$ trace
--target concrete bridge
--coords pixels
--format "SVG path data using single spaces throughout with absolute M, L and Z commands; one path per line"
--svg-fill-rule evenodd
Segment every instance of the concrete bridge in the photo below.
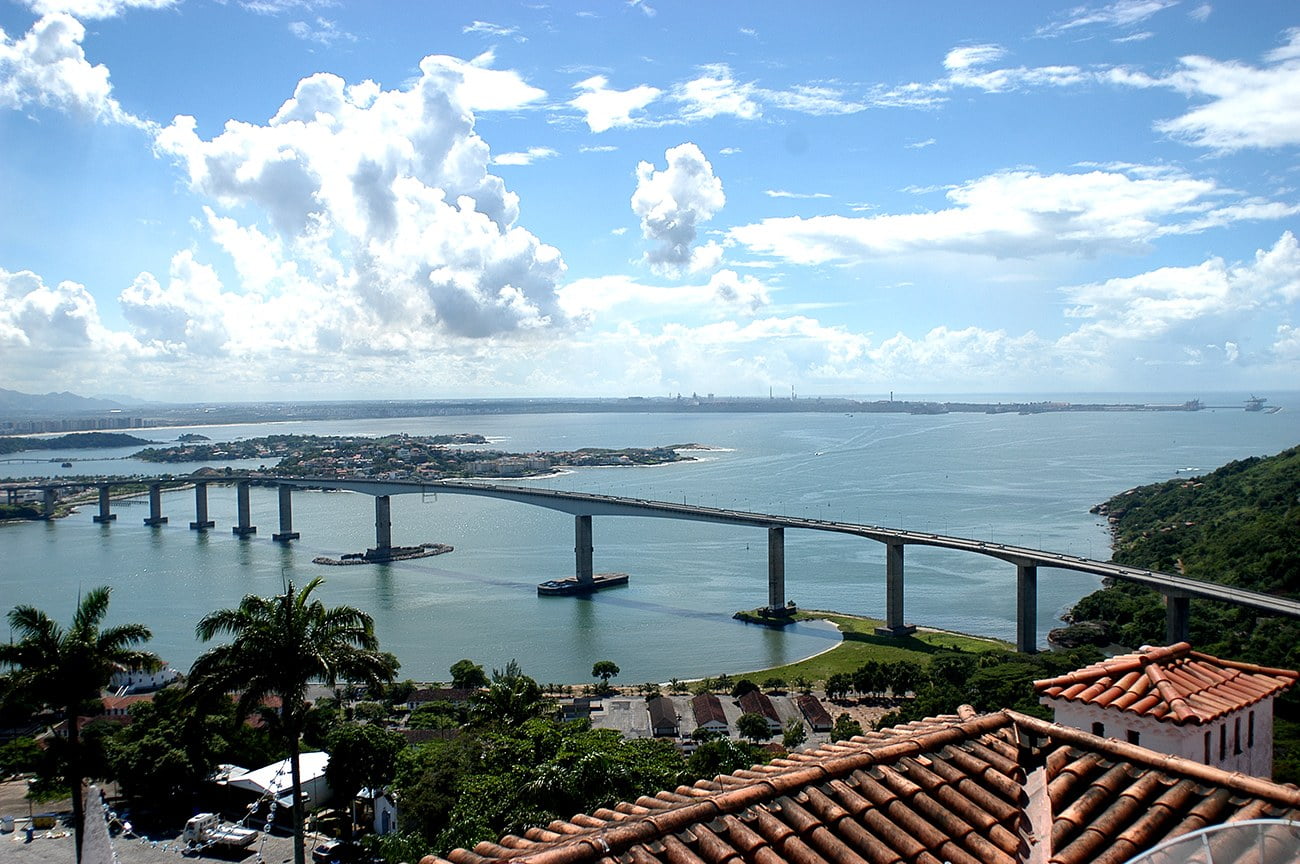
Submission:
M 97 522 L 112 522 L 111 489 L 124 486 L 147 486 L 150 504 L 149 526 L 168 522 L 161 510 L 161 491 L 168 486 L 194 485 L 196 515 L 189 528 L 203 531 L 215 527 L 208 513 L 207 486 L 211 483 L 236 485 L 237 521 L 231 531 L 241 537 L 257 533 L 250 519 L 249 490 L 253 484 L 278 488 L 279 530 L 271 538 L 280 543 L 300 538 L 292 526 L 292 489 L 297 488 L 337 489 L 375 496 L 376 547 L 369 552 L 381 559 L 391 548 L 391 496 L 406 494 L 463 494 L 514 501 L 572 514 L 575 519 L 575 572 L 579 583 L 593 585 L 593 516 L 628 516 L 677 519 L 766 529 L 768 544 L 768 608 L 778 615 L 786 609 L 784 536 L 787 528 L 853 535 L 886 545 L 886 624 L 876 632 L 900 637 L 916 630 L 904 617 L 904 551 L 907 546 L 926 546 L 961 551 L 1003 560 L 1016 568 L 1016 649 L 1030 653 L 1037 649 L 1037 583 L 1039 567 L 1062 569 L 1141 584 L 1161 592 L 1166 600 L 1166 637 L 1171 643 L 1188 639 L 1191 597 L 1214 600 L 1254 609 L 1262 613 L 1300 619 L 1300 602 L 1169 574 L 1036 549 L 944 535 L 854 523 L 767 514 L 671 502 L 464 481 L 422 481 L 287 477 L 268 475 L 231 475 L 205 478 L 106 478 L 87 483 L 62 482 L 6 485 L 10 502 L 23 490 L 41 490 L 47 519 L 54 511 L 60 489 L 97 487 L 99 492 Z

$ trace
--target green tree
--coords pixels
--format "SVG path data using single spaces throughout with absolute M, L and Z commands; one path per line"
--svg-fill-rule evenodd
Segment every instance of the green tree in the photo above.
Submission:
M 777 677 L 767 677 L 763 683 L 763 687 L 770 692 L 779 693 L 785 690 L 787 682 L 783 678 Z
M 738 699 L 750 692 L 757 692 L 759 689 L 758 685 L 745 677 L 735 682 L 730 692 L 732 697 Z
M 70 626 L 66 631 L 36 607 L 18 605 L 7 614 L 10 628 L 17 640 L 0 645 L 0 666 L 10 667 L 9 684 L 11 696 L 53 708 L 64 713 L 68 730 L 63 779 L 72 795 L 76 857 L 80 861 L 84 836 L 85 818 L 81 789 L 84 776 L 78 719 L 79 709 L 88 701 L 97 700 L 114 673 L 132 668 L 155 670 L 161 665 L 155 654 L 134 647 L 151 639 L 151 632 L 142 624 L 128 624 L 104 628 L 100 627 L 107 612 L 111 588 L 104 586 L 90 590 L 79 601 Z
M 759 713 L 748 712 L 741 715 L 736 722 L 736 730 L 742 736 L 755 743 L 761 741 L 770 740 L 773 734 L 765 717 Z
M 238 715 L 243 718 L 256 709 L 269 696 L 281 698 L 281 726 L 291 765 L 295 864 L 305 864 L 299 750 L 309 705 L 305 694 L 310 683 L 318 680 L 334 687 L 340 680 L 363 682 L 374 688 L 392 680 L 396 671 L 391 655 L 380 653 L 369 614 L 348 606 L 328 607 L 311 596 L 323 580 L 316 578 L 299 592 L 290 581 L 283 593 L 270 598 L 246 595 L 237 608 L 218 610 L 204 617 L 195 628 L 199 639 L 206 642 L 221 634 L 231 637 L 231 642 L 211 648 L 194 662 L 190 676 L 191 687 L 198 693 L 239 692 Z
M 479 725 L 490 725 L 517 726 L 529 719 L 540 715 L 545 709 L 547 704 L 540 687 L 535 680 L 523 673 L 517 661 L 511 660 L 503 670 L 493 669 L 491 681 L 487 688 L 474 694 L 470 706 L 470 717 Z
M 353 802 L 361 788 L 379 789 L 390 783 L 394 775 L 396 758 L 406 745 L 402 735 L 370 724 L 358 723 L 341 723 L 331 731 L 327 745 L 330 758 L 326 768 L 326 778 L 332 790 L 341 802 Z M 350 839 L 355 818 L 349 818 L 346 839 Z
M 699 745 L 689 758 L 687 765 L 687 775 L 696 778 L 712 778 L 721 774 L 727 774 L 749 767 L 762 761 L 761 757 L 751 745 L 726 737 L 709 738 Z
M 475 689 L 487 686 L 489 681 L 483 667 L 466 658 L 458 661 L 451 666 L 449 670 L 452 677 L 452 687 L 462 689 Z
M 806 728 L 803 722 L 797 719 L 792 719 L 784 726 L 782 745 L 788 751 L 792 751 L 804 743 L 807 739 L 807 733 Z
M 831 732 L 831 741 L 836 741 L 845 740 L 863 734 L 863 730 L 859 722 L 855 720 L 845 711 L 837 717 Z
M 593 678 L 601 678 L 601 689 L 608 692 L 610 678 L 618 676 L 620 669 L 618 665 L 610 660 L 599 660 L 594 663 L 591 672 Z

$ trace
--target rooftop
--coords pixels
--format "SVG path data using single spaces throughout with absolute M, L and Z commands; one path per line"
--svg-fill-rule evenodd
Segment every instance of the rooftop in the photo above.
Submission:
M 1192 650 L 1186 641 L 1165 647 L 1145 647 L 1138 652 L 1114 657 L 1055 678 L 1036 681 L 1034 687 L 1041 697 L 1112 708 L 1179 725 L 1208 723 L 1234 711 L 1248 707 L 1294 684 L 1299 676 L 1295 671 L 1271 668 L 1218 658 Z
M 867 862 L 980 864 L 1122 862 L 1162 841 L 1210 825 L 1250 818 L 1300 818 L 1300 790 L 1237 774 L 1008 711 L 979 716 L 966 707 L 960 716 L 945 716 L 869 734 L 744 770 L 582 815 L 447 855 L 453 864 L 490 864 L 527 861 L 531 864 L 725 864 L 749 861 L 764 864 L 863 864 Z M 430 856 L 421 864 L 442 864 Z

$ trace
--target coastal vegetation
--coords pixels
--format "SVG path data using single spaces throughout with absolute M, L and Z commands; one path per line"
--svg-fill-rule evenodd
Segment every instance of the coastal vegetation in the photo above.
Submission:
M 153 443 L 149 441 L 130 434 L 101 432 L 83 432 L 46 438 L 30 437 L 0 436 L 0 455 L 31 451 L 46 450 L 90 449 L 138 446 Z

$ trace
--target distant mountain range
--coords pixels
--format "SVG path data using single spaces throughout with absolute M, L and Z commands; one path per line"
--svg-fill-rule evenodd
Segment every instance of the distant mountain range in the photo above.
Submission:
M 124 403 L 107 399 L 89 398 L 65 391 L 60 393 L 30 394 L 0 388 L 0 411 L 15 413 L 68 413 L 102 411 L 127 408 Z

